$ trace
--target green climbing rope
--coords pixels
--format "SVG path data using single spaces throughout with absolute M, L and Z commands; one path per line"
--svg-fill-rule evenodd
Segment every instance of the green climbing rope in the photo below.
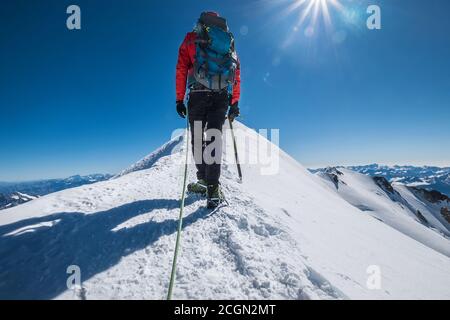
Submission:
M 171 300 L 172 296 L 173 289 L 175 281 L 176 269 L 177 258 L 179 250 L 180 245 L 182 228 L 183 212 L 185 200 L 188 168 L 189 143 L 189 125 L 188 116 L 186 113 L 186 151 L 184 169 L 184 176 L 179 215 L 177 234 L 175 249 L 169 286 L 167 300 Z

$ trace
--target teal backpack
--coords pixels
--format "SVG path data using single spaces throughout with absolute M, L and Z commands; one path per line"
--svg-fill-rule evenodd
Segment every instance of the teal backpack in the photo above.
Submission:
M 233 36 L 229 30 L 225 19 L 217 16 L 213 16 L 203 13 L 200 18 L 195 30 L 197 34 L 195 63 L 194 64 L 194 73 L 195 81 L 209 89 L 217 91 L 225 89 L 231 90 L 234 82 L 235 72 L 237 65 L 237 58 L 234 46 L 234 40 Z

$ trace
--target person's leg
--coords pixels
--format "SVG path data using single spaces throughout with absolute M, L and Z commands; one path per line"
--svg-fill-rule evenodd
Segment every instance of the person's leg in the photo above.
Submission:
M 222 92 L 212 94 L 212 103 L 208 107 L 206 114 L 206 135 L 207 135 L 205 144 L 208 146 L 212 143 L 216 146 L 220 146 L 220 150 L 216 150 L 221 153 L 216 154 L 215 149 L 211 153 L 211 157 L 216 160 L 215 162 L 206 164 L 205 168 L 206 180 L 208 185 L 216 185 L 219 183 L 222 155 L 222 128 L 225 120 L 225 116 L 228 108 L 229 101 L 227 92 Z M 221 134 L 213 136 L 209 135 L 212 139 L 209 139 L 208 134 L 208 129 L 217 129 Z M 219 141 L 215 140 L 219 138 Z
M 188 113 L 191 135 L 191 142 L 192 150 L 197 171 L 197 180 L 206 180 L 205 165 L 203 158 L 203 152 L 205 147 L 204 140 L 204 132 L 206 124 L 206 114 L 208 102 L 209 98 L 206 93 L 200 92 L 192 92 L 189 94 L 188 109 Z

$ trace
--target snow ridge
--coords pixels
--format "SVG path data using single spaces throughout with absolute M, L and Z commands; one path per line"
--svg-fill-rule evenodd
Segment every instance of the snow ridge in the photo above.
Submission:
M 174 152 L 175 150 L 180 144 L 184 139 L 184 135 L 178 135 L 148 155 L 131 166 L 113 177 L 111 179 L 115 179 L 122 176 L 132 172 L 151 168 L 161 157 L 167 156 Z
M 244 182 L 238 183 L 236 166 L 224 158 L 221 182 L 229 204 L 213 214 L 205 208 L 205 199 L 191 195 L 187 198 L 174 295 L 175 299 L 415 299 L 450 299 L 450 260 L 447 256 L 361 211 L 336 193 L 334 183 L 330 186 L 311 173 L 280 149 L 279 173 L 273 175 L 261 176 L 261 164 L 243 164 Z M 0 299 L 164 299 L 167 291 L 175 241 L 183 169 L 184 149 L 175 147 L 185 139 L 179 136 L 112 179 L 50 194 L 13 208 L 4 210 L 0 216 Z M 382 273 L 382 287 L 374 291 L 367 287 L 367 267 L 377 265 Z M 81 271 L 82 285 L 74 290 L 66 288 L 68 265 L 78 265 Z M 249 141 L 256 141 L 259 135 L 237 121 L 234 127 L 241 130 Z M 449 248 L 449 240 L 413 220 L 412 231 L 424 227 Z M 239 144 L 239 153 L 249 160 L 250 147 Z M 225 153 L 233 152 L 232 139 L 226 139 Z M 194 180 L 195 168 L 193 164 L 189 166 L 189 177 Z

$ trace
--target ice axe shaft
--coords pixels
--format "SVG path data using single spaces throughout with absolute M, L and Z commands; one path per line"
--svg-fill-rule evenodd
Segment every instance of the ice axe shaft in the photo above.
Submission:
M 228 116 L 229 126 L 230 126 L 233 143 L 234 149 L 234 153 L 238 171 L 239 181 L 242 182 L 242 173 L 240 164 L 238 156 L 237 146 L 235 136 L 234 134 L 232 122 Z

